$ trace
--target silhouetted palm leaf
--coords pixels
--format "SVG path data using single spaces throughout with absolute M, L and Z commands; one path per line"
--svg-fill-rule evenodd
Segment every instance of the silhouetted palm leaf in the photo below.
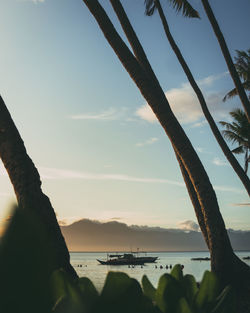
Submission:
M 236 50 L 237 54 L 237 57 L 233 58 L 235 59 L 235 64 L 234 64 L 239 76 L 242 80 L 242 84 L 244 88 L 246 91 L 250 91 L 250 49 L 246 50 L 248 51 L 244 51 Z M 233 89 L 227 93 L 223 99 L 224 102 L 229 99 L 239 94 L 235 88 Z M 250 100 L 250 94 L 248 97 L 249 97 Z
M 232 150 L 233 153 L 238 154 L 244 153 L 244 146 L 240 146 Z
M 234 97 L 239 94 L 238 93 L 235 87 L 234 89 L 233 89 L 227 93 L 223 99 L 223 103 L 224 102 L 229 99 Z M 243 82 L 242 84 L 245 90 L 250 91 L 250 81 L 245 81 L 247 82 Z
M 247 118 L 245 113 L 241 110 L 237 109 L 231 112 L 230 113 L 230 114 L 234 120 L 232 123 L 222 121 L 219 123 L 227 129 L 222 131 L 223 136 L 229 141 L 233 143 L 238 143 L 236 144 L 240 145 L 231 151 L 236 154 L 240 154 L 244 153 L 245 155 L 245 172 L 247 172 L 248 168 L 248 164 L 250 161 L 249 153 L 250 149 L 250 125 Z
M 184 17 L 196 18 L 199 18 L 199 14 L 191 5 L 187 0 L 168 0 L 169 2 L 176 11 L 178 14 L 181 10 Z M 154 0 L 146 0 L 144 1 L 145 7 L 145 14 L 149 16 L 153 15 L 156 9 L 156 6 Z

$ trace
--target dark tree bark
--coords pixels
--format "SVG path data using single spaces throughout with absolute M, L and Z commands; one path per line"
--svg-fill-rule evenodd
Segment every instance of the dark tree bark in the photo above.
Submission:
M 211 256 L 211 265 L 212 269 L 218 276 L 223 284 L 242 281 L 249 275 L 249 267 L 234 254 L 229 240 L 223 219 L 220 213 L 216 196 L 207 174 L 192 145 L 181 126 L 172 112 L 163 90 L 152 80 L 148 79 L 148 74 L 141 66 L 118 34 L 105 12 L 97 0 L 83 0 L 86 5 L 97 21 L 104 35 L 125 68 L 150 106 L 164 129 L 177 153 L 180 157 L 194 187 L 199 201 L 204 218 L 204 222 L 206 226 Z M 237 275 L 233 274 L 237 272 Z
M 233 80 L 244 109 L 249 122 L 250 122 L 250 103 L 247 96 L 238 74 L 236 70 L 227 45 L 225 39 L 213 12 L 208 0 L 201 0 L 203 6 L 211 25 L 219 43 L 222 52 L 228 67 L 231 76 Z
M 54 253 L 55 258 L 54 263 L 54 269 L 63 268 L 74 278 L 78 277 L 70 262 L 70 256 L 64 239 L 57 221 L 55 213 L 49 199 L 42 191 L 40 177 L 38 171 L 27 153 L 22 139 L 1 96 L 0 97 L 0 156 L 11 180 L 17 198 L 18 204 L 21 209 L 30 210 L 37 215 L 44 226 L 49 239 L 48 246 Z
M 249 196 L 250 196 L 250 182 L 249 178 L 229 148 L 223 137 L 220 132 L 212 116 L 209 111 L 204 97 L 191 72 L 174 39 L 171 33 L 165 16 L 163 11 L 159 0 L 154 0 L 156 7 L 158 10 L 165 32 L 170 44 L 184 71 L 193 89 L 196 94 L 201 106 L 202 110 L 207 121 L 214 135 L 224 154 L 236 173 L 243 184 Z

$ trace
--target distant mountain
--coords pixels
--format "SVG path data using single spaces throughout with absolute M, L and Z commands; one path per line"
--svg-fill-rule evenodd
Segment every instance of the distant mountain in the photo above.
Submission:
M 137 246 L 140 250 L 153 251 L 196 251 L 207 250 L 204 240 L 201 233 L 196 231 L 185 231 L 178 229 L 167 229 L 156 227 L 144 227 L 134 225 L 130 226 L 116 221 L 104 223 L 87 219 L 83 219 L 67 226 L 60 226 L 70 251 L 130 251 L 131 249 L 136 250 Z M 228 231 L 234 250 L 250 250 L 250 231 L 235 231 L 230 229 Z

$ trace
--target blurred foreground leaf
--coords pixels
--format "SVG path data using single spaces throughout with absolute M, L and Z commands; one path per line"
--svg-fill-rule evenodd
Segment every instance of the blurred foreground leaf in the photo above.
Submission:
M 36 216 L 29 212 L 22 210 L 16 207 L 13 216 L 1 240 L 0 247 L 0 302 L 1 312 L 6 313 L 35 313 L 45 313 L 49 311 L 51 305 L 48 284 L 49 279 L 53 265 L 53 251 L 49 251 L 47 245 L 48 239 L 43 227 Z

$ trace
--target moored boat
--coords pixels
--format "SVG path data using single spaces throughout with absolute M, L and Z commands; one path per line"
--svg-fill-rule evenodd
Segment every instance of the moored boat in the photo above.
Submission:
M 124 253 L 126 254 L 108 255 L 107 256 L 107 260 L 101 260 L 97 259 L 98 262 L 103 265 L 142 265 L 146 263 L 153 263 L 159 258 L 157 257 L 139 256 L 132 253 Z

